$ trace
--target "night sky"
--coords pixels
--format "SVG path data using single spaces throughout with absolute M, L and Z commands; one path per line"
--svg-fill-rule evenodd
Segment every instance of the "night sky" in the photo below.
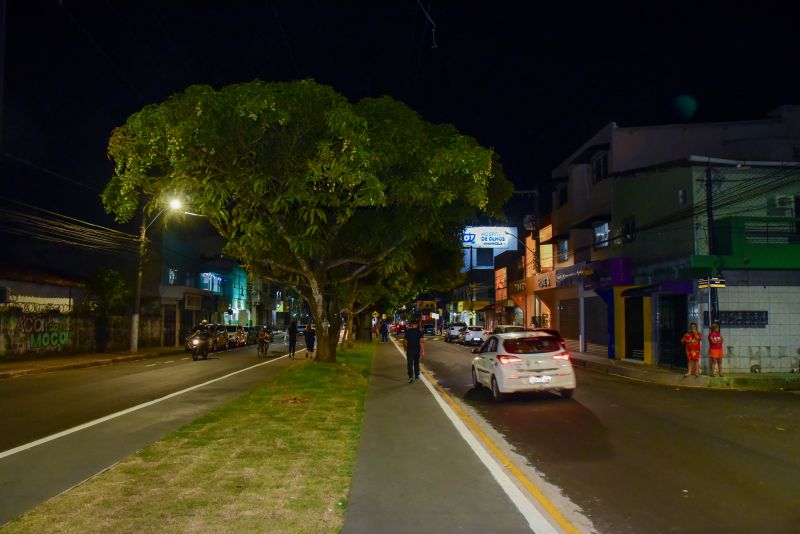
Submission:
M 797 59 L 800 48 L 795 17 L 782 4 L 761 1 L 742 9 L 729 2 L 701 8 L 698 3 L 664 2 L 659 8 L 641 6 L 651 3 L 477 2 L 421 0 L 355 2 L 337 1 L 172 2 L 164 0 L 106 1 L 6 0 L 3 118 L 2 195 L 113 227 L 97 196 L 113 171 L 104 151 L 111 130 L 148 103 L 160 101 L 194 83 L 216 86 L 259 79 L 267 81 L 311 78 L 332 86 L 352 100 L 387 94 L 408 104 L 432 122 L 447 122 L 498 151 L 508 175 L 518 189 L 528 189 L 548 178 L 551 169 L 608 122 L 615 121 L 621 126 L 760 118 L 780 104 L 800 104 Z

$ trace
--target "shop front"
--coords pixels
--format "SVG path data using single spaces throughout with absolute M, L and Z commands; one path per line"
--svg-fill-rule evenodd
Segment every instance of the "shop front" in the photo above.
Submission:
M 555 276 L 555 308 L 557 312 L 556 326 L 572 350 L 614 358 L 615 354 L 614 301 L 615 303 L 613 287 L 630 285 L 630 264 L 626 258 L 612 258 L 588 263 L 583 262 L 566 268 L 557 270 Z

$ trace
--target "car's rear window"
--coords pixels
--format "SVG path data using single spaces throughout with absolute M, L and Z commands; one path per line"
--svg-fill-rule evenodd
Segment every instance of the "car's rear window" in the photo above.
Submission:
M 551 352 L 557 351 L 561 349 L 559 341 L 553 337 L 539 336 L 533 337 L 523 337 L 511 339 L 507 339 L 503 341 L 503 346 L 506 352 L 510 354 L 531 354 Z

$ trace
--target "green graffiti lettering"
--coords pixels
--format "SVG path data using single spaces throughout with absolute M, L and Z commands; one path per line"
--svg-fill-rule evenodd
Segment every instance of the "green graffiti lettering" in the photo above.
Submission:
M 65 331 L 64 331 L 60 333 L 59 338 L 59 344 L 64 345 L 68 343 L 69 339 L 69 332 Z
M 29 339 L 30 339 L 30 347 L 33 349 L 37 349 L 41 347 L 42 335 L 41 333 L 36 333 L 38 334 L 31 335 Z

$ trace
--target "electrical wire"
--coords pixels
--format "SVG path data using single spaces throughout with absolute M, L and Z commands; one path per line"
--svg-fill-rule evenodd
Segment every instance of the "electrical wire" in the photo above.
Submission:
M 11 234 L 67 245 L 77 246 L 98 251 L 135 255 L 139 253 L 140 243 L 138 236 L 105 227 L 4 197 L 0 198 L 24 208 L 25 212 L 0 206 L 0 231 Z

